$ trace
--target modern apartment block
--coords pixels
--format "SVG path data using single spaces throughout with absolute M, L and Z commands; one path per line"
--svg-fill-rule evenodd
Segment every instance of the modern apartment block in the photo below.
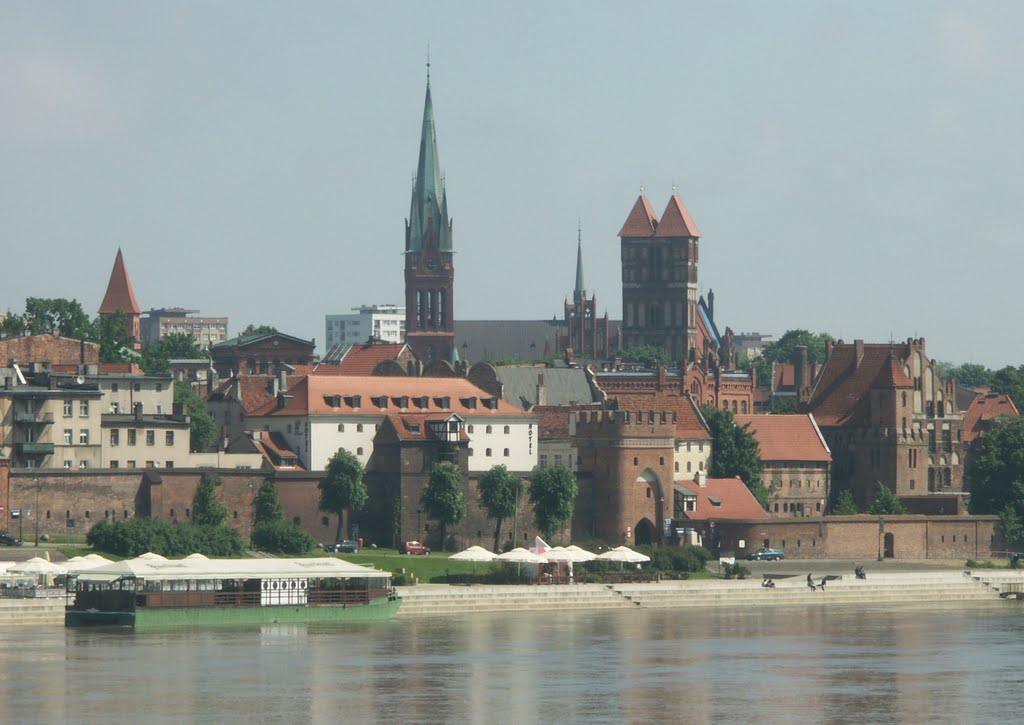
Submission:
M 405 307 L 391 304 L 365 305 L 354 308 L 352 314 L 326 315 L 326 350 L 341 345 L 351 345 L 365 343 L 372 337 L 383 342 L 399 343 L 405 340 Z
M 170 334 L 186 334 L 191 336 L 200 348 L 205 349 L 216 343 L 226 340 L 228 336 L 228 317 L 191 317 L 199 311 L 180 308 L 149 309 L 141 319 L 142 341 L 149 343 L 156 342 L 163 337 Z

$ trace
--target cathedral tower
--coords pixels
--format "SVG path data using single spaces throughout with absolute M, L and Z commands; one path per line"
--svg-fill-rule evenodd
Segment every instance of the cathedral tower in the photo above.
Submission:
M 623 344 L 626 348 L 652 345 L 664 348 L 672 361 L 685 363 L 691 360 L 697 347 L 697 276 L 699 231 L 680 197 L 673 194 L 659 222 L 648 199 L 641 194 L 620 231 L 623 296 Z
M 406 341 L 421 361 L 452 360 L 454 353 L 455 326 L 453 316 L 453 288 L 454 276 L 451 222 L 448 215 L 444 183 L 439 164 L 429 77 L 428 73 L 417 173 L 413 188 L 410 215 L 406 222 L 405 264 L 406 320 Z

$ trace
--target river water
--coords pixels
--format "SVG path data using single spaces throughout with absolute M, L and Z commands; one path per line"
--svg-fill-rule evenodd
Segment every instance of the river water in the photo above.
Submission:
M 178 723 L 182 722 L 319 723 L 991 723 L 1018 721 L 1024 711 L 1024 605 L 1000 603 L 978 607 L 866 608 L 817 607 L 719 610 L 550 611 L 401 621 L 347 627 L 271 626 L 260 629 L 183 631 L 144 635 L 46 628 L 0 629 L 0 718 L 7 723 Z

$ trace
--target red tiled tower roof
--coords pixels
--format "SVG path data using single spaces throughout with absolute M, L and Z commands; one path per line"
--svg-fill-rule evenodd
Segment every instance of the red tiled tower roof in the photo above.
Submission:
M 677 195 L 672 195 L 655 232 L 654 236 L 658 238 L 673 237 L 700 237 L 701 233 L 692 219 L 681 198 Z
M 653 236 L 658 225 L 658 221 L 649 200 L 641 194 L 638 198 L 618 235 L 620 237 L 649 237 Z
M 895 356 L 903 354 L 904 350 L 894 350 L 893 344 L 865 344 L 857 342 L 853 344 L 836 343 L 816 383 L 807 411 L 813 413 L 819 426 L 868 425 L 870 410 L 868 394 L 871 389 L 887 384 L 891 376 L 893 386 L 904 387 L 909 383 L 905 372 L 896 370 L 899 364 Z
M 119 308 L 127 314 L 141 315 L 142 310 L 137 301 L 126 267 L 121 249 L 119 247 L 105 295 L 99 309 L 99 314 L 115 314 Z
M 903 369 L 894 358 L 891 351 L 887 363 L 882 366 L 874 383 L 874 387 L 882 389 L 901 388 L 912 388 L 913 384 Z

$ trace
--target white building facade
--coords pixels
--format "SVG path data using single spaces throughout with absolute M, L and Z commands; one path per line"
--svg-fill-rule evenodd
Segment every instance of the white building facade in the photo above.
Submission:
M 362 344 L 373 338 L 386 342 L 397 343 L 403 342 L 405 337 L 405 306 L 385 304 L 383 305 L 365 305 L 353 309 L 353 314 L 326 315 L 325 336 L 326 349 L 341 345 Z

